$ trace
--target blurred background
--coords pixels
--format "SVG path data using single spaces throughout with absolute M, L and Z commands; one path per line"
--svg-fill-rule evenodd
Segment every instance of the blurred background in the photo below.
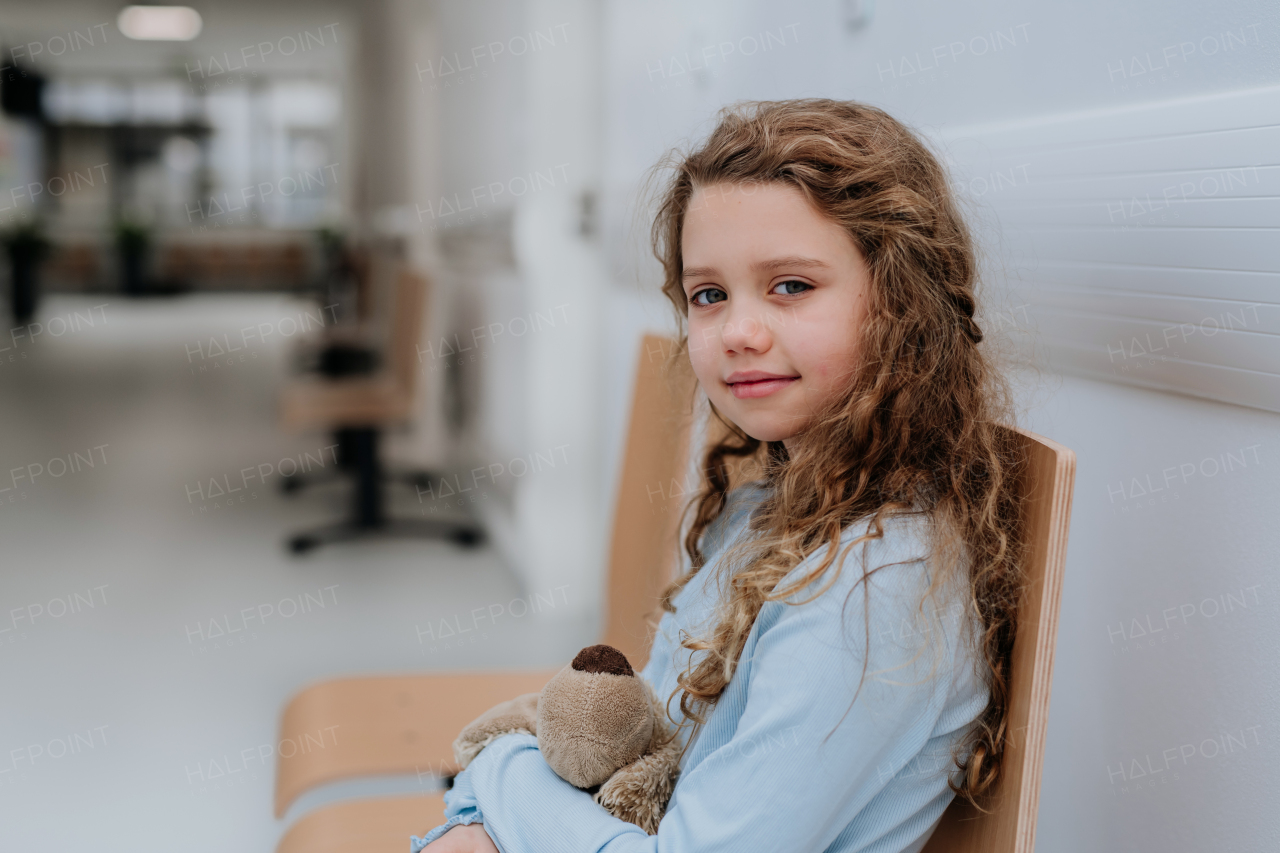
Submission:
M 363 0 L 234 0 L 163 9 L 81 0 L 0 3 L 0 283 L 0 675 L 0 846 L 7 850 L 271 850 L 292 820 L 336 794 L 307 796 L 281 821 L 271 815 L 272 751 L 282 705 L 303 685 L 336 675 L 559 665 L 599 635 L 609 532 L 640 334 L 674 329 L 647 246 L 646 177 L 661 157 L 706 135 L 720 106 L 739 100 L 824 96 L 879 104 L 927 137 L 946 163 L 984 249 L 983 325 L 1016 379 L 1023 424 L 1075 450 L 1079 460 L 1038 831 L 1040 851 L 1269 850 L 1280 836 L 1273 808 L 1280 670 L 1276 665 L 1280 413 L 1280 9 L 1254 0 L 1050 4 L 824 1 L 790 3 Z M 336 523 L 394 517 L 405 535 L 350 536 Z M 343 407 L 365 406 L 377 429 L 341 428 Z M 421 778 L 379 782 L 389 791 L 437 784 Z M 330 393 L 342 380 L 360 385 L 359 400 Z

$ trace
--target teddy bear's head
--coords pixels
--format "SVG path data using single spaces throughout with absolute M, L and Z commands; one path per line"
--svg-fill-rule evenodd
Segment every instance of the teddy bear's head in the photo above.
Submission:
M 537 735 L 539 748 L 548 765 L 562 778 L 581 789 L 600 785 L 622 767 L 631 763 L 645 753 L 653 736 L 654 713 L 644 685 L 621 652 L 609 645 L 594 645 L 584 649 L 543 687 L 537 706 Z

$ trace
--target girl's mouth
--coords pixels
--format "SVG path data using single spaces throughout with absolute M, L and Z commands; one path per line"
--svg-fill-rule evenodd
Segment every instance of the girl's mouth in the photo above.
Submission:
M 758 398 L 768 396 L 798 380 L 800 376 L 784 376 L 764 373 L 759 371 L 744 371 L 731 374 L 726 381 L 735 397 L 739 399 Z

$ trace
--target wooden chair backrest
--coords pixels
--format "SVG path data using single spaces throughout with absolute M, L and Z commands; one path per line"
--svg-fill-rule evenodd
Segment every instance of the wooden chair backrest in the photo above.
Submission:
M 339 779 L 386 774 L 455 772 L 451 744 L 458 731 L 487 708 L 520 694 L 539 691 L 564 663 L 548 670 L 449 673 L 332 679 L 310 685 L 293 696 L 281 716 L 280 741 L 300 742 L 336 726 L 339 735 L 322 749 L 301 749 L 277 763 L 275 811 L 279 818 L 302 793 Z M 646 662 L 650 642 L 645 619 L 670 575 L 675 555 L 674 533 L 683 499 L 684 447 L 688 440 L 693 381 L 687 371 L 666 368 L 673 341 L 649 335 L 641 346 L 614 519 L 605 640 L 624 652 L 637 670 Z
M 395 291 L 385 360 L 388 370 L 400 387 L 411 396 L 415 387 L 418 370 L 418 353 L 428 286 L 426 278 L 405 264 L 400 264 L 395 274 Z
M 922 853 L 1033 853 L 1061 589 L 1065 562 L 1075 471 L 1075 454 L 1067 448 L 1033 433 L 1015 430 L 1027 460 L 1017 488 L 1025 504 L 1024 543 L 1028 545 L 1024 596 L 1020 605 L 1011 674 L 1011 699 L 1008 724 L 1010 736 L 1003 761 L 1002 777 L 983 814 L 958 798 L 947 810 Z
M 663 336 L 647 335 L 642 340 L 633 389 L 631 412 L 615 506 L 610 553 L 604 642 L 622 651 L 637 671 L 647 663 L 651 638 L 646 616 L 652 612 L 663 587 L 672 576 L 677 557 L 676 540 L 679 517 L 691 485 L 685 482 L 685 462 L 692 425 L 692 400 L 695 381 L 685 359 L 672 364 L 669 357 L 675 342 Z

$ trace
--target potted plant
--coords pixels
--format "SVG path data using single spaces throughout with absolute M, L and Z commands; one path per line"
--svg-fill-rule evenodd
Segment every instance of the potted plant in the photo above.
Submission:
M 40 261 L 48 254 L 50 245 L 38 223 L 31 219 L 6 232 L 2 239 L 9 256 L 11 267 L 11 310 L 14 321 L 19 324 L 26 324 L 34 315 L 38 293 L 38 273 Z
M 122 219 L 117 222 L 115 229 L 115 243 L 119 255 L 121 287 L 125 294 L 134 296 L 143 295 L 147 292 L 146 260 L 151 241 L 150 230 L 138 220 Z

